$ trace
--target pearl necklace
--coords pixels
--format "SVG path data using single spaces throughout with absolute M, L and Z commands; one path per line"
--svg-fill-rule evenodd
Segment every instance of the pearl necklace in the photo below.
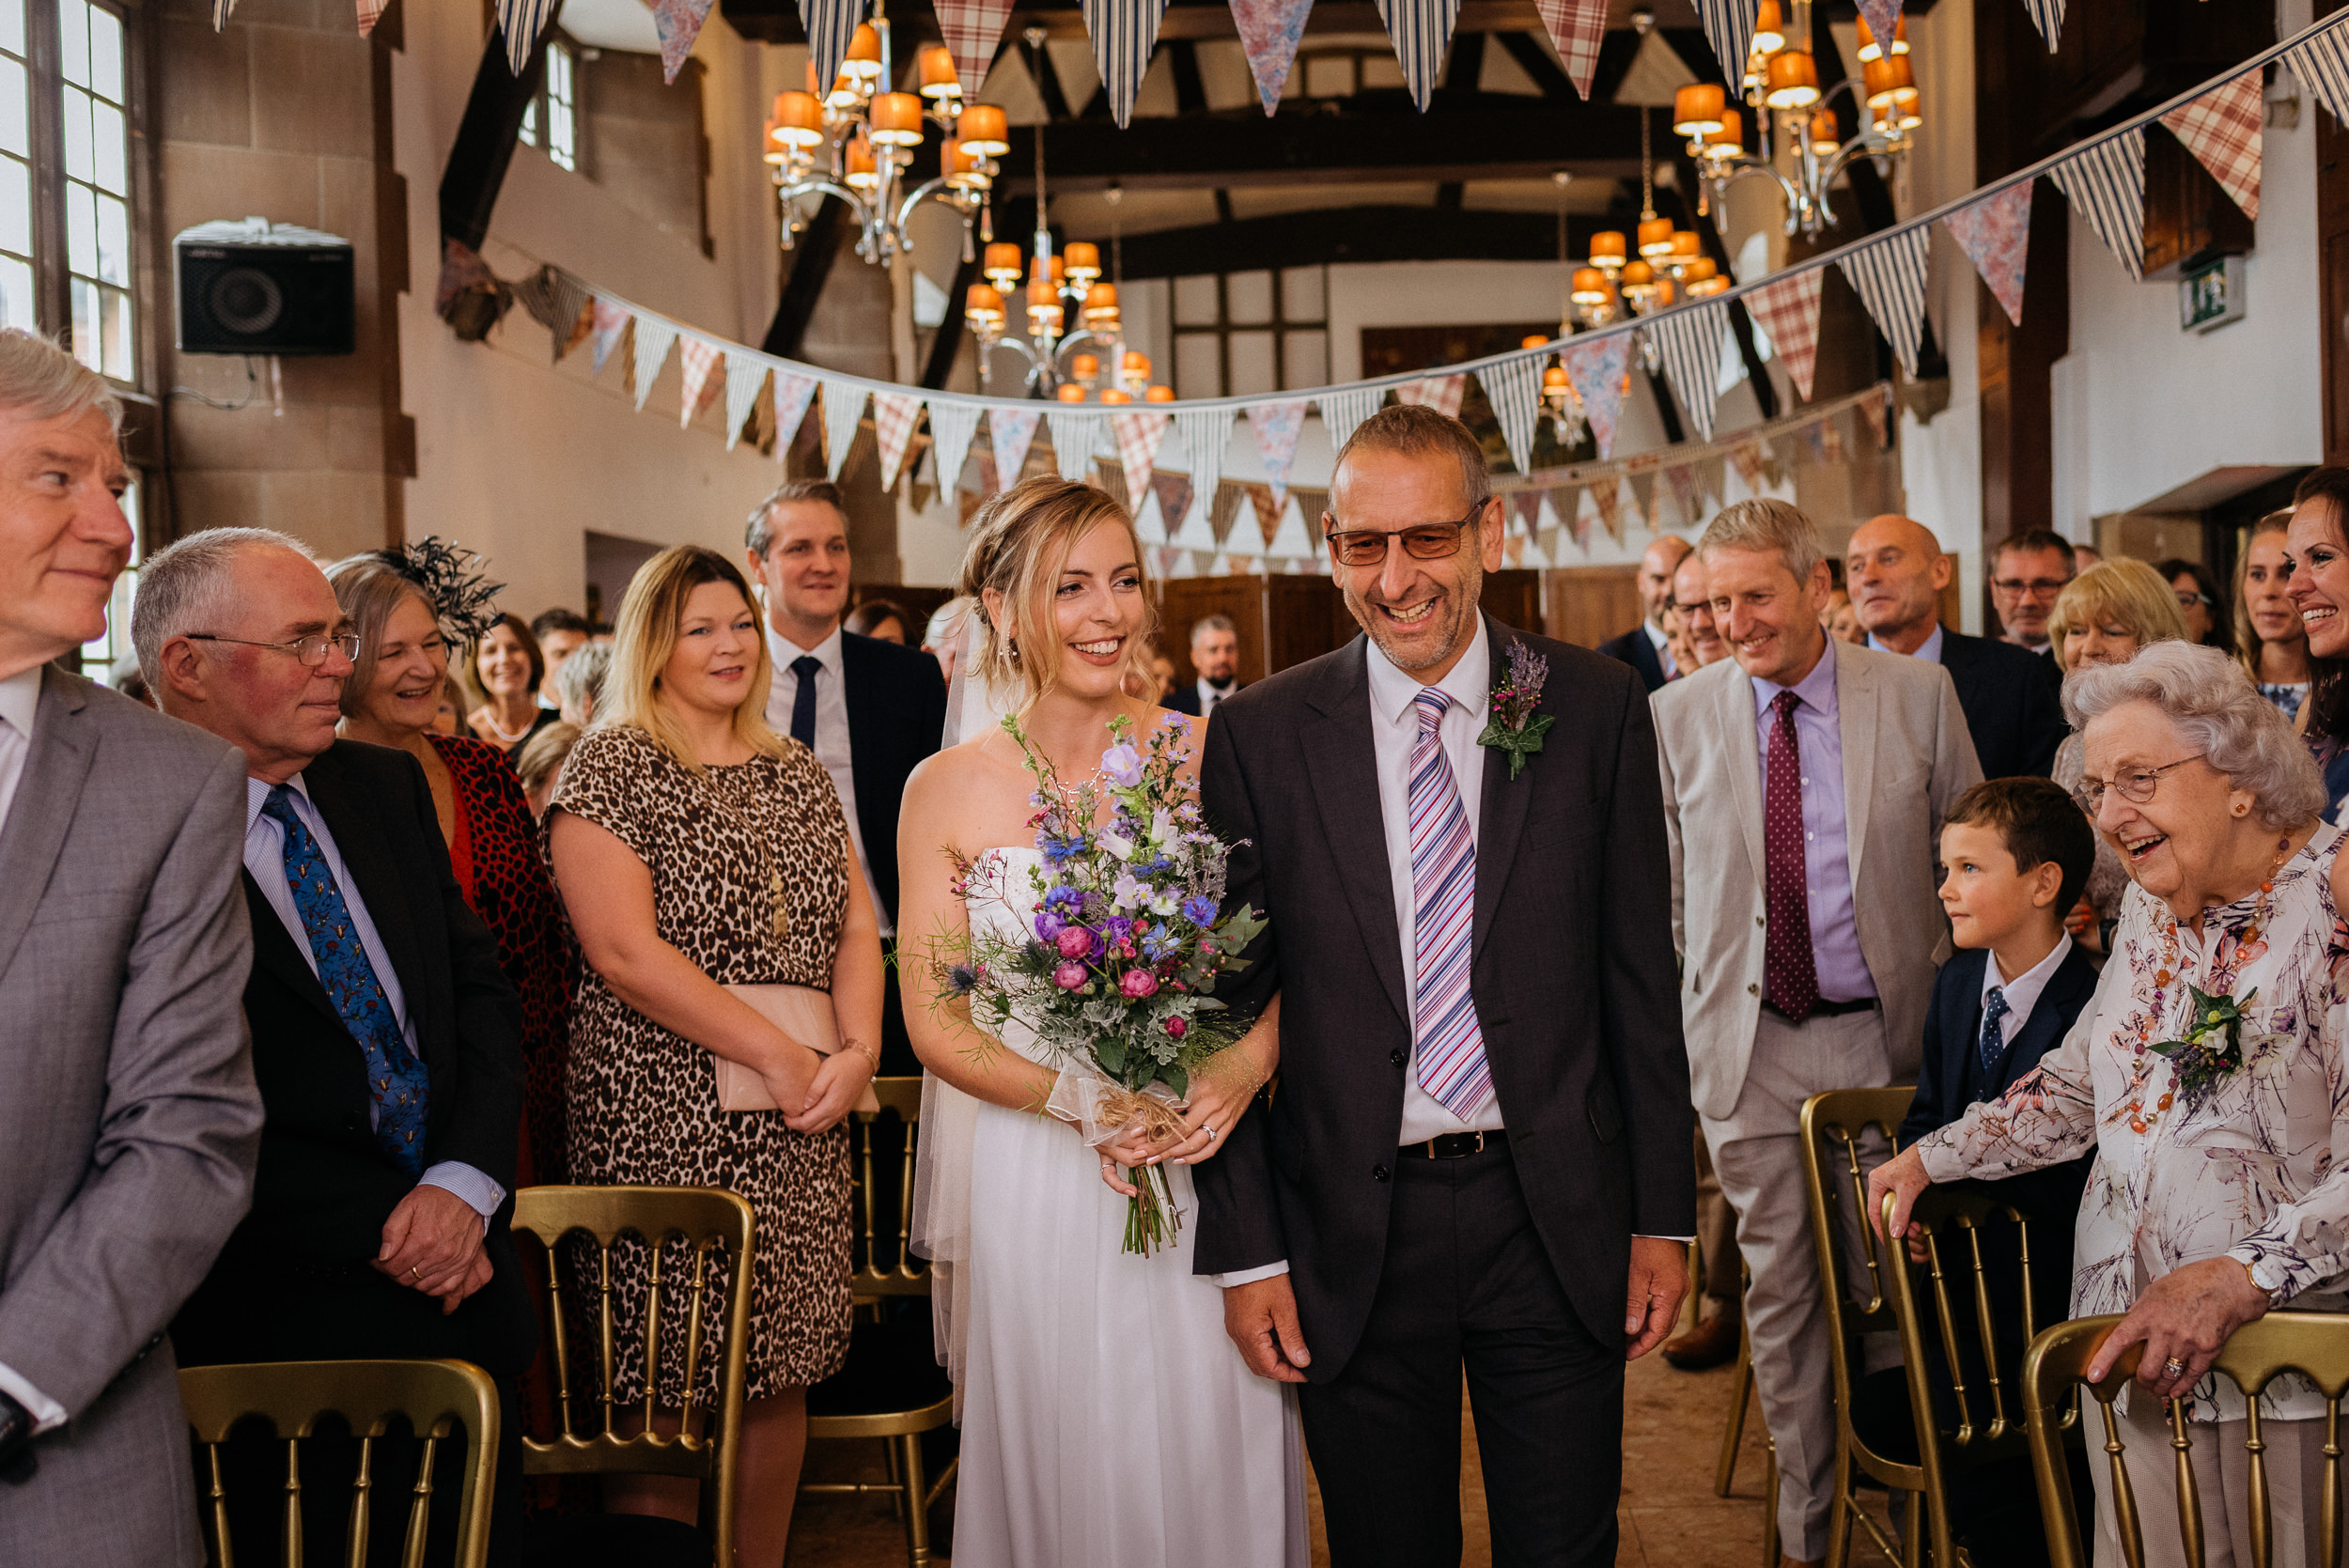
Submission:
M 485 705 L 481 712 L 481 721 L 502 743 L 509 747 L 518 744 L 527 737 L 533 724 L 537 722 L 536 715 L 526 722 L 520 730 L 509 732 L 498 721 L 492 708 Z

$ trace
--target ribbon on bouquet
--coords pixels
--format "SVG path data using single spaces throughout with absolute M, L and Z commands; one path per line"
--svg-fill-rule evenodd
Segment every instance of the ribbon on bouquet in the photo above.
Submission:
M 1172 1142 L 1185 1135 L 1183 1113 L 1189 1102 L 1176 1097 L 1169 1085 L 1156 1081 L 1139 1094 L 1102 1078 L 1084 1066 L 1072 1063 L 1063 1066 L 1046 1108 L 1048 1113 L 1077 1126 L 1087 1146 L 1097 1147 L 1130 1130 L 1138 1132 L 1151 1142 Z

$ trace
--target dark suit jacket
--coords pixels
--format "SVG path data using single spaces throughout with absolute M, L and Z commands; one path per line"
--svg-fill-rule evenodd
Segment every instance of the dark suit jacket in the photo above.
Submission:
M 243 994 L 265 1118 L 253 1207 L 173 1328 L 185 1363 L 380 1357 L 460 1357 L 503 1376 L 520 1373 L 535 1350 L 536 1326 L 508 1231 L 510 1201 L 487 1228 L 494 1280 L 445 1318 L 438 1301 L 372 1270 L 386 1218 L 415 1183 L 382 1152 L 371 1128 L 364 1056 L 288 930 L 248 874 L 242 879 L 255 939 L 255 962 Z M 515 1177 L 522 1094 L 520 1000 L 501 970 L 494 938 L 460 897 L 421 767 L 402 752 L 344 740 L 311 762 L 303 777 L 345 863 L 396 970 L 430 1081 L 424 1165 L 461 1160 L 510 1188 Z
M 843 686 L 848 707 L 858 825 L 873 877 L 872 897 L 894 925 L 898 899 L 897 828 L 900 805 L 907 780 L 915 767 L 939 750 L 944 723 L 946 688 L 936 658 L 923 650 L 844 631 L 842 643 Z
M 1619 662 L 1487 621 L 1495 681 L 1514 639 L 1549 660 L 1539 711 L 1561 716 L 1516 782 L 1500 749 L 1486 753 L 1478 841 L 1471 987 L 1513 1161 L 1552 1266 L 1588 1331 L 1603 1345 L 1620 1344 L 1631 1236 L 1689 1234 L 1694 1225 L 1693 1122 L 1670 922 L 1670 878 L 1654 729 L 1639 681 Z M 1381 1274 L 1412 1035 L 1370 724 L 1366 639 L 1272 676 L 1221 706 L 1205 742 L 1202 800 L 1217 832 L 1238 845 L 1230 861 L 1227 908 L 1246 903 L 1272 917 L 1245 970 L 1218 991 L 1245 1016 L 1279 990 L 1283 999 L 1280 1088 L 1234 1129 L 1222 1156 L 1198 1168 L 1197 1273 L 1218 1275 L 1287 1260 L 1317 1383 L 1338 1375 L 1360 1341 Z
M 1940 661 L 1949 672 L 1976 750 L 1983 779 L 2051 773 L 2055 753 L 2069 731 L 2062 714 L 2060 674 L 2052 659 L 2032 654 L 2014 644 L 1970 636 L 1944 628 Z
M 1202 699 L 1195 680 L 1179 687 L 1162 705 L 1168 709 L 1194 717 L 1202 717 Z M 1245 687 L 1236 683 L 1231 694 L 1236 694 Z
M 1603 656 L 1629 664 L 1639 671 L 1647 691 L 1652 693 L 1666 684 L 1668 678 L 1657 651 L 1648 636 L 1643 623 L 1625 633 L 1599 644 L 1596 651 Z

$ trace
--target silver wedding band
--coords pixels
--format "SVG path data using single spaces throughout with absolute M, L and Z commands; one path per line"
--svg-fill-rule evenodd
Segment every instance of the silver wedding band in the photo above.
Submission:
M 1218 1135 L 1216 1130 L 1211 1124 L 1203 1124 L 1203 1127 L 1211 1141 L 1215 1140 Z
M 2183 1375 L 2186 1369 L 2186 1364 L 2178 1358 L 2172 1357 L 2166 1359 L 2162 1369 L 2166 1378 L 2175 1379 Z

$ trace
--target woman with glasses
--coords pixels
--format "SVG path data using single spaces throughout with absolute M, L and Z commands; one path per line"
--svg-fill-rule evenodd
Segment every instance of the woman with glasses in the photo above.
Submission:
M 2234 602 L 2239 659 L 2262 694 L 2303 730 L 2310 674 L 2307 632 L 2289 593 L 2290 571 L 2286 546 L 2292 512 L 2288 508 L 2264 515 L 2252 526 L 2237 567 Z
M 2186 641 L 2230 652 L 2234 647 L 2232 620 L 2228 600 L 2221 596 L 2217 580 L 2203 565 L 2178 557 L 2160 562 L 2153 568 L 2171 589 L 2186 629 Z
M 2317 820 L 2326 797 L 2315 767 L 2285 721 L 2221 651 L 2177 642 L 2149 647 L 2126 664 L 2084 669 L 2065 685 L 2066 712 L 2085 735 L 2085 769 L 2075 794 L 2134 882 L 2098 991 L 2066 1042 L 1999 1099 L 1977 1104 L 1871 1174 L 1870 1214 L 1897 1193 L 1891 1234 L 1901 1236 L 1914 1198 L 1931 1183 L 2001 1177 L 2096 1153 L 2075 1238 L 2074 1314 L 2126 1313 L 2087 1369 L 2100 1378 L 2133 1346 L 2143 1352 L 2123 1416 L 2125 1462 L 2152 1564 L 2184 1563 L 2166 1399 L 2178 1397 L 2195 1426 L 2196 1483 L 2203 1528 L 2248 1562 L 2253 1512 L 2243 1477 L 2247 1405 L 2231 1380 L 2205 1376 L 2229 1334 L 2275 1308 L 2341 1311 L 2349 1262 L 2349 1065 L 2342 1059 L 2343 1009 L 2333 966 L 2335 831 Z M 2287 1376 L 2259 1398 L 2278 1561 L 2317 1561 L 2326 1405 L 2306 1381 Z M 2098 1562 L 2120 1562 L 2107 1466 L 2097 1465 Z

